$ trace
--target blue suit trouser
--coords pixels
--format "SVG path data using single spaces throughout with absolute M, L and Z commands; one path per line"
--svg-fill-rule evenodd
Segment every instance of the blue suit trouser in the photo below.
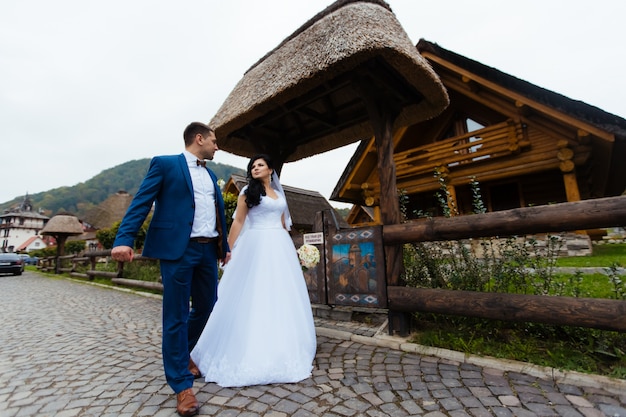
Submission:
M 197 342 L 217 299 L 217 284 L 218 286 L 216 243 L 200 243 L 190 241 L 183 256 L 179 259 L 174 261 L 161 260 L 160 264 L 163 286 L 163 306 L 162 319 L 163 323 L 162 340 L 162 351 L 165 375 L 168 383 L 176 394 L 193 386 L 194 377 L 188 370 L 189 354 Z

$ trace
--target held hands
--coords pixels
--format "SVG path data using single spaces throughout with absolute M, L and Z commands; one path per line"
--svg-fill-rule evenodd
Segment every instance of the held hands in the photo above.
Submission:
M 231 252 L 226 252 L 226 254 L 224 258 L 220 261 L 222 267 L 224 266 L 230 261 L 231 257 Z
M 111 257 L 115 260 L 119 262 L 132 262 L 134 256 L 134 252 L 132 248 L 128 246 L 118 246 L 111 249 Z

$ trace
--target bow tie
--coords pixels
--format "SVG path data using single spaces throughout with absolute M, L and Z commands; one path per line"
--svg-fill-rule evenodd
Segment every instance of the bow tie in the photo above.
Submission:
M 206 167 L 206 161 L 204 160 L 199 160 L 199 158 L 196 162 L 196 165 L 199 166 Z

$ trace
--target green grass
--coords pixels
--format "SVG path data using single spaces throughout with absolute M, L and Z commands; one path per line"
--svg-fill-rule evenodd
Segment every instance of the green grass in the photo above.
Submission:
M 619 244 L 593 245 L 593 254 L 590 256 L 564 257 L 557 259 L 556 266 L 561 267 L 574 267 L 578 268 L 589 267 L 608 267 L 614 262 L 619 263 L 622 267 L 626 267 L 626 243 Z
M 626 379 L 626 333 L 613 332 L 587 328 L 551 325 L 535 323 L 522 323 L 425 313 L 413 313 L 411 341 L 423 345 L 460 351 L 466 353 L 520 361 L 560 369 Z M 600 298 L 625 299 L 623 295 L 625 276 L 614 276 L 619 282 L 612 281 L 611 277 L 601 273 L 585 274 L 580 271 L 574 274 L 555 273 L 553 288 L 562 288 L 562 293 L 554 295 Z M 626 244 L 595 246 L 592 256 L 559 258 L 555 266 L 580 268 L 587 267 L 608 267 L 616 264 L 626 266 Z
M 423 345 L 444 348 L 471 354 L 488 356 L 531 363 L 536 365 L 626 379 L 626 334 L 592 329 L 525 323 L 516 323 L 465 317 L 458 317 L 430 314 L 414 314 L 413 331 L 410 341 Z

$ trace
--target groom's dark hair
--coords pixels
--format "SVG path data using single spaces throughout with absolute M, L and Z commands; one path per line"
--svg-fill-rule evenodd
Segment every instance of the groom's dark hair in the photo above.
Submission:
M 200 122 L 191 122 L 185 129 L 183 133 L 183 137 L 185 142 L 185 146 L 188 146 L 192 144 L 197 134 L 201 134 L 205 139 L 212 132 L 214 132 L 212 128 L 205 124 Z

